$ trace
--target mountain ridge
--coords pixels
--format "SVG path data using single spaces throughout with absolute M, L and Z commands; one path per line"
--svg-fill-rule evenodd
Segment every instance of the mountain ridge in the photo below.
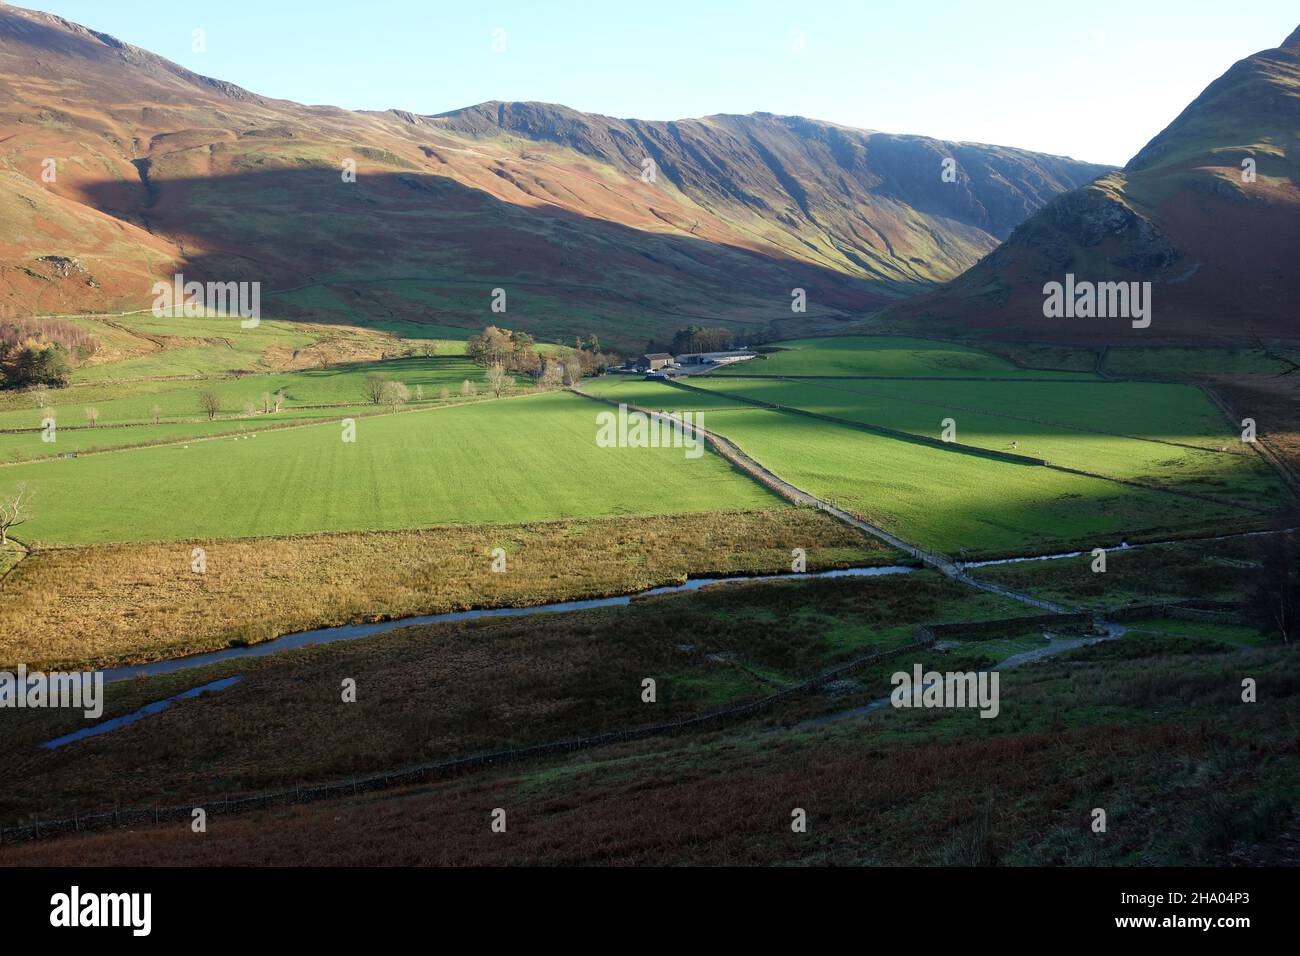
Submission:
M 56 16 L 7 6 L 0 12 L 0 174 L 13 186 L 0 201 L 0 306 L 27 312 L 111 311 L 145 304 L 151 283 L 181 270 L 201 279 L 262 281 L 270 290 L 310 287 L 313 293 L 274 298 L 278 314 L 338 321 L 418 321 L 470 327 L 483 324 L 482 303 L 467 285 L 484 282 L 533 288 L 529 320 L 539 329 L 643 339 L 683 313 L 715 313 L 723 326 L 779 325 L 794 332 L 834 327 L 967 269 L 1048 199 L 1111 168 L 1017 149 L 881 133 L 770 112 L 667 121 L 620 120 L 549 104 L 493 101 L 426 117 L 406 110 L 356 111 L 272 99 L 186 69 L 150 52 Z M 814 307 L 804 316 L 790 311 L 791 289 L 805 288 Z M 78 258 L 85 270 L 69 276 L 48 266 L 48 257 Z M 351 161 L 358 172 L 349 192 L 338 189 L 340 164 Z M 947 157 L 957 160 L 957 181 L 942 183 L 939 165 Z M 41 179 L 45 160 L 57 162 L 57 181 Z
M 1082 344 L 1239 343 L 1262 337 L 1300 339 L 1292 305 L 1300 296 L 1300 278 L 1293 266 L 1300 243 L 1300 35 L 1300 28 L 1281 45 L 1241 59 L 1212 82 L 1121 169 L 1053 199 L 1015 228 L 1008 240 L 968 271 L 939 288 L 883 310 L 876 325 L 915 330 L 919 325 L 943 333 Z M 1044 285 L 1068 275 L 1094 282 L 1151 282 L 1154 317 L 1150 328 L 1134 329 L 1126 322 L 1065 322 L 1042 315 Z

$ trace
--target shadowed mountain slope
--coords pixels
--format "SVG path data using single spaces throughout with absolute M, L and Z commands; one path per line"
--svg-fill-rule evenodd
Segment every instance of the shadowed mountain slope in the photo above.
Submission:
M 942 288 L 890 308 L 881 319 L 891 326 L 1074 343 L 1242 342 L 1257 336 L 1300 339 L 1300 270 L 1295 269 L 1300 252 L 1300 28 L 1279 47 L 1242 59 L 1214 82 L 1123 168 L 1051 201 L 1014 230 L 1008 241 L 970 270 Z M 1123 319 L 1045 318 L 1043 284 L 1063 281 L 1067 272 L 1088 281 L 1152 281 L 1152 324 L 1139 330 Z
M 419 322 L 474 328 L 488 320 L 491 287 L 521 291 L 508 322 L 547 335 L 597 331 L 610 343 L 638 344 L 687 320 L 753 327 L 778 323 L 781 333 L 832 328 L 965 270 L 1047 200 L 1106 171 L 1105 167 L 1019 150 L 868 132 L 800 118 L 760 114 L 665 122 L 611 119 L 548 104 L 490 103 L 433 117 L 403 111 L 357 112 L 272 99 L 194 73 L 141 49 L 50 14 L 0 7 L 0 266 L 0 305 L 18 315 L 146 308 L 153 282 L 180 272 L 200 281 L 261 280 L 267 314 L 366 324 Z M 808 313 L 792 314 L 789 293 L 796 287 L 808 289 Z M 942 160 L 955 159 L 956 182 L 942 181 Z M 356 182 L 343 181 L 346 163 L 355 163 Z

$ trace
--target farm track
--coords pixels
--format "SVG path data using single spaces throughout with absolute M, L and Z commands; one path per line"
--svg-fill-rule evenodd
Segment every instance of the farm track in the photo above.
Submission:
M 1059 605 L 973 578 L 965 572 L 955 560 L 946 555 L 924 549 L 856 515 L 849 513 L 785 480 L 750 456 L 731 440 L 705 428 L 692 426 L 720 455 L 759 482 L 795 504 L 815 507 L 843 522 L 871 535 L 952 579 L 989 593 L 993 593 L 1053 613 L 1073 613 L 1077 610 Z M 672 416 L 628 404 L 628 408 L 661 420 L 672 421 Z M 616 406 L 620 403 L 584 392 L 576 388 L 569 389 L 576 394 L 603 404 Z

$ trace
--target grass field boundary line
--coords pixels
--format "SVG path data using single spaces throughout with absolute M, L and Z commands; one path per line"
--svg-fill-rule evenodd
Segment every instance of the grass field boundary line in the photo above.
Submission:
M 884 649 L 855 659 L 802 682 L 764 696 L 681 719 L 523 747 L 434 762 L 332 782 L 268 791 L 231 800 L 227 795 L 182 805 L 137 807 L 42 821 L 37 818 L 31 824 L 0 828 L 0 845 L 134 824 L 191 821 L 194 809 L 202 809 L 210 816 L 231 815 L 280 805 L 313 802 L 419 783 L 465 771 L 662 736 L 752 716 L 794 696 L 807 693 L 844 676 L 923 646 L 923 629 L 917 629 L 912 642 Z
M 702 427 L 694 426 L 712 447 L 735 466 L 782 497 L 799 505 L 816 507 L 843 522 L 866 532 L 952 579 L 977 589 L 996 594 L 1053 613 L 1071 613 L 1076 610 L 971 577 L 952 557 L 920 547 L 854 514 L 847 512 L 783 479 L 749 455 L 734 441 Z M 658 418 L 674 421 L 670 415 L 570 388 L 574 393 L 601 403 L 614 406 L 625 405 L 630 409 Z
M 1252 445 L 1256 454 L 1275 471 L 1295 497 L 1300 497 L 1300 478 L 1285 459 L 1273 448 L 1264 435 L 1257 433 L 1255 442 L 1246 444 Z M 1229 402 L 1210 387 L 1201 384 L 1197 386 L 1222 413 L 1230 426 L 1235 429 L 1240 427 L 1241 420 Z
M 1013 377 L 977 376 L 863 375 L 804 375 L 769 373 L 725 373 L 718 369 L 718 375 L 711 372 L 702 373 L 702 377 L 706 377 L 717 381 L 736 379 L 775 379 L 867 381 L 927 381 L 978 382 L 1000 382 L 1015 383 L 1024 382 L 1041 383 L 1110 384 L 1095 378 L 1038 378 L 1022 376 Z
M 948 451 L 1001 460 L 1011 463 L 1047 467 L 1050 463 L 1043 459 L 953 442 L 949 442 L 873 423 L 860 422 L 760 400 L 712 389 L 706 389 L 668 378 L 664 383 L 676 388 L 717 396 L 769 410 L 804 416 L 897 439 Z
M 405 408 L 389 411 L 358 413 L 347 417 L 382 418 L 405 414 L 425 413 L 452 408 L 458 408 L 504 400 L 534 397 L 545 394 L 553 394 L 559 390 L 522 392 L 518 394 L 438 405 L 425 408 Z M 237 431 L 225 431 L 218 434 L 145 443 L 138 443 L 72 453 L 76 457 L 83 457 L 218 440 L 249 430 L 243 429 Z M 319 416 L 303 420 L 269 424 L 254 430 L 267 432 L 331 424 L 335 422 L 334 416 Z M 20 461 L 0 461 L 0 468 L 64 460 L 64 454 L 57 454 Z M 107 428 L 120 426 L 101 426 Z
M 843 391 L 847 394 L 866 395 L 913 403 L 938 408 L 972 412 L 982 415 L 1009 420 L 1049 426 L 1084 433 L 1163 445 L 1216 454 L 1236 454 L 1216 448 L 1165 439 L 1148 437 L 1091 428 L 1027 416 L 1016 415 L 970 406 L 936 402 L 884 392 L 868 392 L 838 389 L 833 386 L 810 382 L 811 386 L 836 391 Z M 796 384 L 804 384 L 794 376 L 771 376 L 777 379 L 787 379 Z M 1126 384 L 1121 382 L 1094 382 L 1091 384 Z
M 352 365 L 370 365 L 418 359 L 427 360 L 469 359 L 466 352 L 417 356 L 397 356 L 369 361 L 351 361 L 322 366 L 316 365 L 299 368 L 237 370 L 224 372 L 94 379 L 70 382 L 64 387 L 68 388 L 145 383 L 149 382 L 238 380 L 238 379 L 328 371 L 336 371 L 342 367 Z
M 719 390 L 701 388 L 669 379 L 666 384 L 682 389 L 722 397 L 769 410 L 813 418 L 887 437 L 911 442 L 948 451 L 975 455 L 1018 464 L 1026 464 L 1064 473 L 1120 484 L 1257 514 L 1268 514 L 1267 510 L 1196 492 L 1191 492 L 1052 463 L 1048 460 L 1029 456 L 1023 456 L 956 442 L 948 442 L 872 423 L 864 423 L 737 395 Z

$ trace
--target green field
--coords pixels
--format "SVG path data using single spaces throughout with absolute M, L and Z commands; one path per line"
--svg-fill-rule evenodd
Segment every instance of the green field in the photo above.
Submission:
M 988 353 L 953 344 L 919 339 L 879 336 L 868 337 L 846 336 L 787 341 L 771 347 L 775 350 L 759 358 L 722 369 L 718 374 L 730 376 L 757 375 L 925 377 L 1060 378 L 1094 378 L 1091 374 L 1024 369 Z
M 1174 532 L 1213 533 L 1237 529 L 1260 518 L 1243 510 L 1103 480 L 912 443 L 810 418 L 731 403 L 720 397 L 644 380 L 611 378 L 588 384 L 588 390 L 613 399 L 669 411 L 704 410 L 704 427 L 722 434 L 781 477 L 822 498 L 830 499 L 919 545 L 951 553 L 982 554 L 1062 550 L 1113 543 L 1126 538 L 1158 538 Z
M 35 518 L 21 528 L 23 541 L 47 543 L 165 540 L 204 536 L 225 537 L 498 522 L 517 522 L 594 515 L 678 513 L 770 506 L 780 501 L 712 454 L 688 461 L 680 449 L 603 449 L 596 446 L 596 405 L 565 393 L 550 393 L 483 404 L 358 419 L 355 443 L 344 443 L 339 421 L 246 436 L 18 465 L 0 470 L 0 488 L 27 481 L 34 493 Z
M 1285 490 L 1271 469 L 1229 428 L 1220 411 L 1195 387 L 1171 384 L 1107 382 L 890 382 L 851 380 L 783 380 L 699 377 L 689 381 L 693 386 L 850 420 L 904 431 L 933 440 L 941 437 L 944 419 L 953 419 L 958 443 L 1045 459 L 1054 465 L 1231 500 L 1246 507 L 1273 508 L 1281 504 Z
M 462 401 L 461 384 L 470 380 L 480 398 L 485 393 L 484 370 L 464 357 L 401 358 L 384 362 L 345 364 L 319 370 L 244 375 L 183 381 L 102 382 L 48 392 L 46 408 L 39 408 L 32 393 L 0 393 L 0 429 L 38 429 L 0 435 L 0 462 L 89 450 L 148 443 L 173 438 L 200 437 L 218 432 L 252 429 L 306 419 L 379 411 L 365 396 L 366 376 L 376 373 L 408 386 L 413 404 Z M 218 421 L 210 422 L 201 409 L 199 395 L 212 391 L 219 399 Z M 56 442 L 44 443 L 38 426 L 51 414 L 58 425 Z M 282 410 L 266 412 L 268 397 L 283 393 Z M 98 425 L 90 430 L 85 410 L 91 406 L 99 411 Z M 440 399 L 441 390 L 447 389 L 448 399 Z M 416 399 L 417 389 L 423 390 L 423 400 Z

